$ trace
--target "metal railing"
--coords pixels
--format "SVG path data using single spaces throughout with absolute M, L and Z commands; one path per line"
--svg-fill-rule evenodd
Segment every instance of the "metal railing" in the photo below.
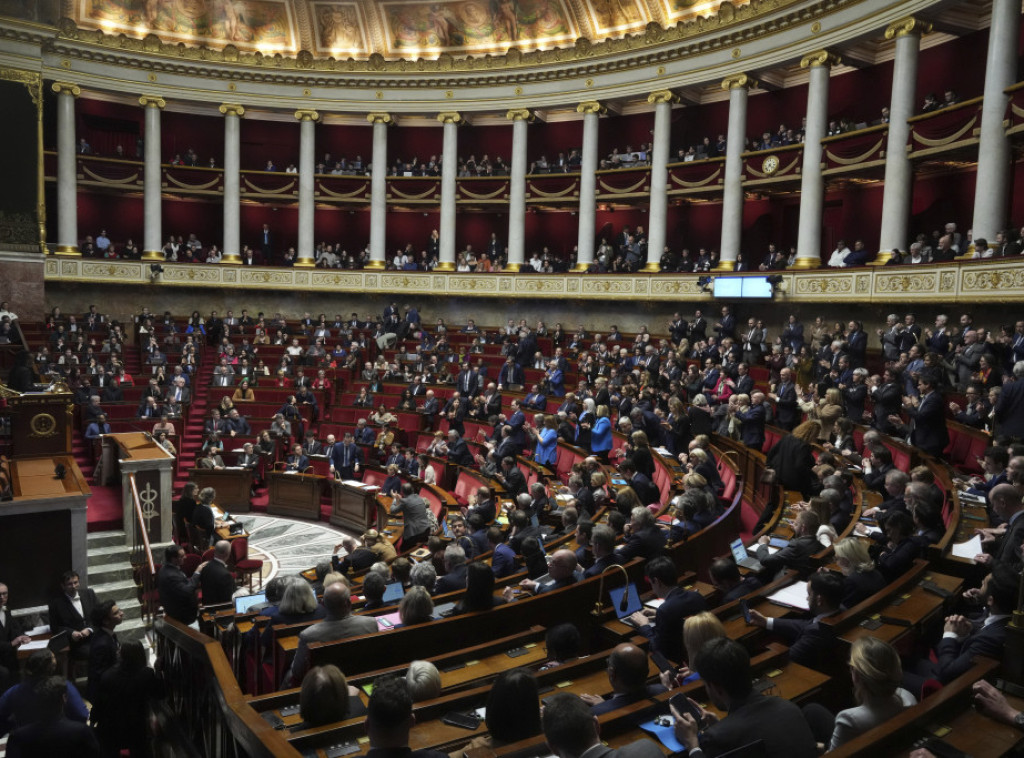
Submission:
M 134 515 L 132 526 L 130 561 L 140 601 L 142 618 L 147 631 L 152 629 L 154 617 L 159 607 L 159 601 L 156 590 L 156 569 L 134 473 L 129 475 Z

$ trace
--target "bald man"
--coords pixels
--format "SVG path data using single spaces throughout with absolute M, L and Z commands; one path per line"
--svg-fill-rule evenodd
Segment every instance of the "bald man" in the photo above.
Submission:
M 577 570 L 578 564 L 576 556 L 572 550 L 560 549 L 554 553 L 550 560 L 547 581 L 542 578 L 536 581 L 525 579 L 521 581 L 520 588 L 533 594 L 540 594 L 570 586 L 578 580 Z M 514 592 L 512 587 L 506 587 L 504 594 L 506 600 L 511 600 Z
M 369 634 L 377 631 L 378 627 L 375 619 L 371 616 L 357 616 L 352 614 L 351 594 L 348 586 L 342 582 L 335 582 L 324 590 L 323 601 L 326 611 L 326 617 L 323 622 L 310 626 L 302 631 L 299 636 L 299 643 L 293 663 L 284 683 L 285 687 L 299 686 L 309 666 L 309 647 L 310 642 L 336 641 L 350 637 Z
M 1022 551 L 1021 544 L 1024 539 L 1024 504 L 1020 490 L 1015 485 L 1004 483 L 996 486 L 988 493 L 993 512 L 1005 522 L 1005 528 L 979 530 L 982 536 L 982 546 L 987 551 L 975 557 L 975 563 L 986 565 L 998 562 L 1016 569 L 1020 568 L 1022 561 Z
M 650 666 L 646 652 L 637 646 L 628 643 L 624 643 L 617 646 L 609 658 L 607 670 L 609 681 L 613 691 L 612 696 L 607 699 L 591 694 L 581 694 L 582 699 L 590 705 L 593 715 L 598 716 L 664 692 L 666 688 L 659 683 L 651 684 L 646 683 L 651 677 Z
M 215 543 L 213 558 L 202 567 L 199 572 L 199 583 L 202 593 L 201 603 L 205 606 L 230 602 L 235 590 L 235 580 L 227 566 L 231 552 L 231 544 L 225 540 L 221 540 Z

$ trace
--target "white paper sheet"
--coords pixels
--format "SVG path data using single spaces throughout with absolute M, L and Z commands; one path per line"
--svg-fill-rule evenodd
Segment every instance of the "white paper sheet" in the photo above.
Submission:
M 804 581 L 798 581 L 767 596 L 767 599 L 778 604 L 796 608 L 806 611 L 809 611 L 807 595 L 807 588 L 808 582 Z
M 968 541 L 961 543 L 956 543 L 951 546 L 951 555 L 963 558 L 973 561 L 975 557 L 983 552 L 982 544 L 980 535 L 976 535 Z
M 33 640 L 18 647 L 19 651 L 32 651 L 44 649 L 47 647 L 49 640 Z

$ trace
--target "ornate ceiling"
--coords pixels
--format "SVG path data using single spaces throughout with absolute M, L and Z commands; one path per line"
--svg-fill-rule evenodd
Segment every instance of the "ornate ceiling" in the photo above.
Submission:
M 573 46 L 579 37 L 594 43 L 644 32 L 651 23 L 663 28 L 719 14 L 732 16 L 736 7 L 748 4 L 715 0 L 106 0 L 63 0 L 62 15 L 72 18 L 78 27 L 141 38 L 154 33 L 164 42 L 219 48 L 231 45 L 243 52 L 294 55 L 303 49 L 318 57 L 367 59 L 373 52 L 390 59 L 435 58 L 444 52 L 454 56 L 503 54 L 513 48 L 523 52 Z M 10 0 L 0 0 L 0 4 L 11 5 Z

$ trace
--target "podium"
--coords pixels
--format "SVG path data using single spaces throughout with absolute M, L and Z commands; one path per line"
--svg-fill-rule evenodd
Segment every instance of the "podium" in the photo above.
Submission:
M 322 490 L 325 479 L 319 475 L 277 472 L 270 472 L 268 476 L 269 492 L 268 514 L 318 520 L 320 516 L 320 503 Z
M 231 512 L 246 513 L 251 510 L 251 495 L 254 477 L 254 471 L 240 468 L 226 468 L 221 470 L 207 469 L 196 467 L 191 470 L 189 477 L 200 489 L 211 487 L 217 491 L 216 502 L 222 510 Z
M 376 495 L 380 487 L 365 485 L 358 482 L 349 482 L 335 480 L 332 484 L 332 508 L 330 518 L 330 524 L 351 529 L 359 533 L 365 531 L 367 527 L 375 524 L 377 516 Z
M 73 393 L 61 383 L 55 391 L 20 394 L 3 386 L 2 396 L 7 400 L 11 422 L 12 457 L 71 454 L 74 419 Z
M 171 543 L 172 537 L 172 479 L 175 459 L 154 441 L 151 435 L 140 432 L 103 435 L 100 462 L 101 479 L 105 482 L 119 477 L 122 489 L 123 505 L 123 527 L 127 536 L 133 534 L 136 522 L 129 475 L 134 473 L 147 534 L 151 545 Z

